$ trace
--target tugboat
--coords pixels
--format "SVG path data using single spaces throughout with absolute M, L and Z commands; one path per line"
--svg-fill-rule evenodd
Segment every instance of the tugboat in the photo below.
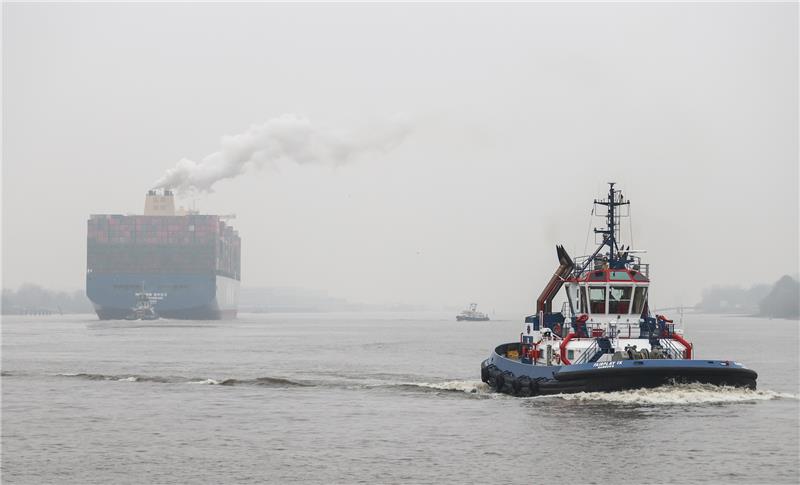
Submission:
M 127 320 L 157 320 L 159 318 L 147 293 L 142 289 L 143 291 L 135 293 L 136 299 L 136 304 L 125 318 Z
M 700 383 L 756 389 L 757 373 L 736 361 L 696 359 L 694 345 L 684 338 L 683 331 L 665 316 L 651 312 L 648 301 L 650 281 L 649 264 L 642 263 L 637 251 L 619 244 L 620 219 L 629 215 L 630 202 L 610 182 L 607 198 L 594 201 L 596 214 L 606 217 L 606 228 L 593 230 L 601 242 L 593 254 L 572 260 L 563 246 L 556 246 L 559 266 L 537 299 L 536 315 L 527 316 L 518 341 L 499 345 L 481 365 L 481 377 L 494 391 L 520 396 L 583 392 L 603 392 L 655 387 L 676 383 Z M 563 285 L 567 299 L 559 313 L 552 310 L 553 299 Z
M 456 318 L 457 321 L 488 321 L 490 320 L 487 314 L 477 311 L 477 303 L 471 303 L 468 309 L 462 311 Z

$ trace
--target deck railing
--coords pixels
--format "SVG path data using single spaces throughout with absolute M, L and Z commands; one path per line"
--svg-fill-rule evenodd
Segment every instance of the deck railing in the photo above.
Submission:
M 649 263 L 642 263 L 640 256 L 631 255 L 632 262 L 629 263 L 630 269 L 638 271 L 648 278 L 650 278 L 649 271 Z M 590 256 L 580 256 L 575 258 L 575 268 L 581 268 L 590 258 Z M 582 273 L 576 276 L 580 276 L 584 273 L 597 269 L 594 264 L 590 263 L 586 267 Z M 600 261 L 597 258 L 596 261 Z
M 596 338 L 588 348 L 584 349 L 580 357 L 573 362 L 572 363 L 576 365 L 578 364 L 582 364 L 586 363 L 590 361 L 591 357 L 595 355 L 599 349 L 598 339 L 597 341 Z
M 672 358 L 677 359 L 684 359 L 686 352 L 679 350 L 672 340 L 667 338 L 658 339 L 661 346 L 662 346 Z

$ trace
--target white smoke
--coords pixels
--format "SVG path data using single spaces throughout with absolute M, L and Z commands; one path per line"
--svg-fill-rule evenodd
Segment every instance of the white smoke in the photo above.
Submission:
M 251 167 L 261 167 L 266 164 L 282 161 L 290 161 L 298 164 L 317 163 L 344 164 L 368 152 L 380 152 L 390 150 L 400 143 L 410 131 L 410 124 L 403 118 L 397 117 L 389 122 L 374 124 L 363 130 L 347 132 L 335 132 L 314 127 L 308 119 L 294 114 L 285 114 L 261 124 L 251 125 L 244 133 L 223 136 L 220 143 L 220 150 L 210 154 L 198 162 L 185 158 L 181 160 L 154 184 L 154 188 L 171 188 L 179 192 L 211 192 L 214 184 L 220 180 L 237 177 Z

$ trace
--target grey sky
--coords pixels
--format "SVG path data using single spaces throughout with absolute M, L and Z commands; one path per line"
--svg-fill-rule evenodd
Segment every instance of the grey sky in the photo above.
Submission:
M 3 5 L 3 285 L 11 288 L 28 281 L 63 289 L 83 288 L 88 214 L 142 212 L 144 192 L 182 157 L 198 160 L 219 149 L 220 138 L 287 113 L 306 117 L 317 126 L 333 130 L 370 126 L 400 115 L 411 121 L 411 133 L 395 149 L 360 157 L 343 166 L 282 163 L 217 183 L 214 193 L 196 200 L 203 212 L 238 214 L 235 224 L 243 239 L 243 286 L 299 286 L 322 289 L 354 301 L 461 305 L 473 300 L 498 311 L 527 312 L 556 265 L 554 245 L 562 242 L 573 256 L 583 252 L 591 202 L 613 179 L 633 202 L 634 247 L 648 250 L 654 278 L 653 298 L 656 305 L 692 304 L 706 285 L 769 282 L 798 269 L 798 6 L 792 3 L 761 5 L 664 5 L 314 5 Z

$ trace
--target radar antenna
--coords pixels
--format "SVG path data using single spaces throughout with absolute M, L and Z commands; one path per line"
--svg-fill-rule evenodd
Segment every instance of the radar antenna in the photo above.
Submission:
M 594 233 L 602 236 L 599 247 L 580 267 L 576 269 L 576 274 L 580 274 L 597 258 L 605 246 L 609 249 L 603 260 L 611 268 L 624 268 L 629 261 L 627 249 L 618 245 L 620 237 L 620 219 L 626 215 L 630 205 L 630 201 L 624 199 L 622 192 L 614 188 L 616 182 L 609 182 L 609 191 L 606 199 L 594 199 L 595 210 L 598 205 L 606 208 L 605 214 L 597 210 L 592 211 L 597 215 L 605 215 L 606 219 L 606 227 L 601 229 L 594 228 Z

